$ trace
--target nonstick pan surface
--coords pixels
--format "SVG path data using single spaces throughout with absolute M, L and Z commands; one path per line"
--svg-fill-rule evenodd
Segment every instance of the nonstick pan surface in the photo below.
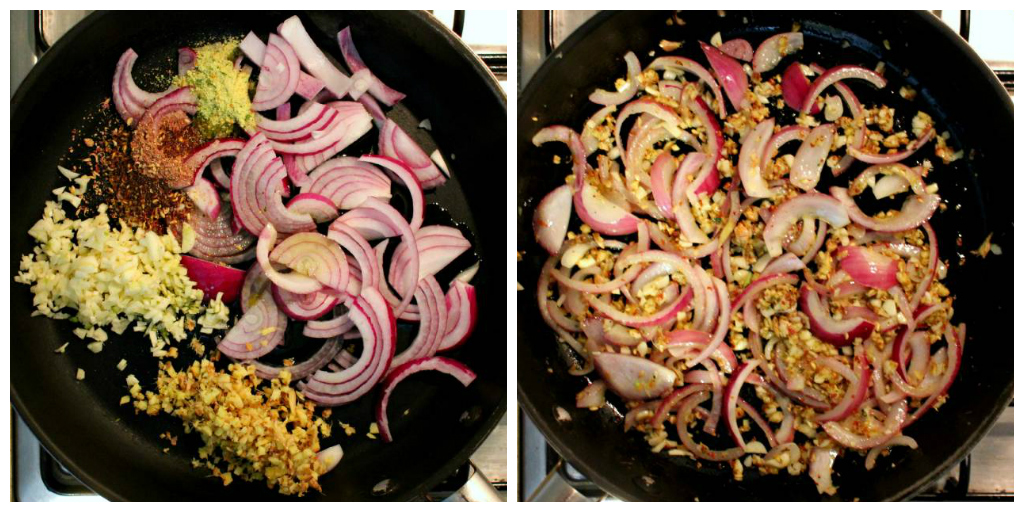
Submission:
M 526 251 L 516 276 L 526 289 L 518 295 L 518 400 L 558 453 L 610 494 L 630 500 L 892 500 L 912 497 L 963 457 L 983 437 L 1012 398 L 1013 381 L 1012 300 L 1011 289 L 1013 241 L 1012 222 L 1012 102 L 992 72 L 967 44 L 932 15 L 924 12 L 679 12 L 686 25 L 666 24 L 672 12 L 604 12 L 593 18 L 554 50 L 520 96 L 518 108 L 518 216 L 517 250 Z M 773 33 L 793 30 L 797 22 L 807 41 L 805 49 L 782 61 L 779 72 L 795 59 L 824 65 L 859 64 L 871 69 L 883 61 L 889 84 L 881 93 L 853 81 L 848 82 L 864 104 L 885 103 L 902 111 L 918 108 L 932 115 L 940 131 L 949 130 L 951 146 L 964 149 L 965 157 L 949 166 L 930 156 L 938 169 L 928 177 L 938 184 L 946 208 L 931 219 L 939 237 L 940 255 L 950 266 L 947 284 L 956 298 L 954 321 L 968 323 L 964 362 L 946 403 L 937 411 L 930 412 L 904 433 L 918 441 L 920 449 L 899 451 L 869 472 L 863 469 L 863 456 L 848 456 L 836 462 L 834 481 L 839 490 L 835 497 L 819 496 L 809 477 L 763 477 L 748 471 L 742 482 L 735 482 L 728 467 L 654 454 L 638 433 L 623 434 L 621 401 L 594 412 L 575 409 L 575 396 L 589 380 L 568 375 L 561 345 L 540 318 L 536 303 L 535 283 L 547 253 L 534 241 L 531 223 L 537 201 L 562 182 L 570 168 L 552 165 L 553 153 L 569 162 L 568 151 L 550 144 L 538 149 L 529 142 L 538 129 L 555 123 L 577 128 L 598 108 L 586 98 L 596 88 L 606 88 L 626 70 L 621 56 L 632 50 L 646 66 L 661 40 L 685 41 L 678 53 L 706 63 L 697 43 L 720 31 L 724 41 L 742 36 L 755 45 Z M 969 253 L 991 232 L 1004 254 L 983 259 Z M 904 83 L 919 91 L 914 105 L 904 100 L 896 92 Z M 861 163 L 841 177 L 847 180 L 865 167 Z M 558 408 L 568 412 L 572 420 L 558 422 Z M 792 124 L 792 118 L 781 117 L 780 124 Z
M 134 373 L 148 390 L 155 384 L 156 362 L 148 353 L 148 341 L 137 335 L 112 336 L 100 354 L 92 354 L 72 333 L 72 323 L 31 316 L 32 300 L 28 286 L 12 283 L 11 402 L 48 451 L 86 485 L 106 498 L 120 500 L 274 500 L 283 498 L 261 482 L 236 482 L 226 487 L 206 470 L 190 467 L 200 442 L 197 435 L 185 435 L 179 419 L 139 415 L 117 402 L 126 392 L 125 375 Z M 503 274 L 498 264 L 505 256 L 503 236 L 485 227 L 497 220 L 499 210 L 488 196 L 493 186 L 484 172 L 505 155 L 506 102 L 495 80 L 457 36 L 423 12 L 337 12 L 299 14 L 319 47 L 340 60 L 335 34 L 349 24 L 365 61 L 385 81 L 409 97 L 388 113 L 429 151 L 440 147 L 454 176 L 445 186 L 427 195 L 426 224 L 442 223 L 459 227 L 472 243 L 474 254 L 465 255 L 437 278 L 443 283 L 478 259 L 483 262 L 475 280 L 481 325 L 500 324 Z M 115 65 L 123 50 L 132 47 L 141 55 L 134 74 L 144 89 L 159 90 L 145 79 L 154 68 L 173 73 L 176 48 L 227 36 L 243 37 L 251 29 L 264 38 L 293 12 L 124 13 L 95 13 L 71 30 L 41 58 L 12 99 L 12 242 L 11 277 L 17 274 L 21 255 L 32 252 L 33 242 L 27 233 L 62 178 L 55 170 L 70 148 L 72 129 L 89 129 L 86 119 L 109 94 Z M 333 436 L 322 441 L 324 447 L 340 442 L 346 454 L 338 467 L 320 480 L 325 493 L 309 493 L 305 499 L 336 500 L 409 499 L 423 495 L 465 463 L 505 411 L 506 366 L 504 349 L 479 333 L 451 355 L 477 372 L 479 378 L 467 389 L 445 375 L 419 374 L 397 388 L 390 405 L 395 443 L 367 439 L 377 390 L 352 405 L 335 408 Z M 376 129 L 345 151 L 356 156 L 374 149 Z M 191 363 L 192 351 L 183 346 L 176 367 Z M 167 431 L 180 438 L 175 448 L 157 437 Z M 352 424 L 359 432 L 348 438 L 336 421 Z M 410 205 L 399 197 L 392 203 L 406 214 Z M 70 341 L 66 355 L 54 355 L 55 348 Z M 431 120 L 431 132 L 417 128 L 421 119 Z M 122 357 L 129 362 L 124 373 L 114 367 Z M 77 367 L 87 371 L 83 382 L 74 380 Z M 399 350 L 410 333 L 400 333 Z

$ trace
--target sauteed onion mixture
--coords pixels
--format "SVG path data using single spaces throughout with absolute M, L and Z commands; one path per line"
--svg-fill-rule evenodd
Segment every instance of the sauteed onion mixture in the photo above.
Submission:
M 824 69 L 802 53 L 805 36 L 797 28 L 769 37 L 755 48 L 745 40 L 699 42 L 706 64 L 674 54 L 656 57 L 644 67 L 634 53 L 625 54 L 626 74 L 608 91 L 598 89 L 588 99 L 599 107 L 580 129 L 552 125 L 535 133 L 535 145 L 557 142 L 568 145 L 572 173 L 537 205 L 533 224 L 538 242 L 550 255 L 538 279 L 537 302 L 544 320 L 577 358 L 570 371 L 591 381 L 577 396 L 579 408 L 604 408 L 608 390 L 626 407 L 625 429 L 642 433 L 655 453 L 730 464 L 737 481 L 751 472 L 809 474 L 820 493 L 835 494 L 831 468 L 837 457 L 857 453 L 870 470 L 882 454 L 919 447 L 907 429 L 927 412 L 942 405 L 962 359 L 966 326 L 953 323 L 953 296 L 943 283 L 948 267 L 939 257 L 936 233 L 928 220 L 945 206 L 929 176 L 960 157 L 926 112 L 862 102 L 856 92 L 892 88 L 882 64 L 872 69 L 846 63 Z M 917 92 L 904 85 L 898 92 L 909 106 Z M 679 43 L 661 45 L 675 54 Z

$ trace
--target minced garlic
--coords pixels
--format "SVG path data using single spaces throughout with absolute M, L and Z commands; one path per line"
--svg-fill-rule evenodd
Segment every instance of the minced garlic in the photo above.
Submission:
M 134 331 L 147 333 L 154 356 L 164 356 L 168 340 L 182 341 L 187 338 L 186 321 L 191 326 L 196 321 L 204 333 L 228 328 L 229 310 L 218 298 L 203 305 L 203 292 L 195 287 L 180 262 L 180 247 L 172 235 L 159 236 L 146 230 L 131 231 L 122 221 L 119 228 L 112 229 L 105 205 L 100 205 L 97 216 L 85 219 L 70 219 L 58 202 L 47 201 L 43 216 L 28 232 L 37 242 L 32 255 L 23 255 L 15 282 L 31 285 L 37 314 L 57 319 L 71 318 L 82 325 L 73 332 L 81 339 L 90 338 L 98 343 L 91 343 L 89 348 L 97 353 L 107 339 L 106 326 L 119 335 L 134 321 Z

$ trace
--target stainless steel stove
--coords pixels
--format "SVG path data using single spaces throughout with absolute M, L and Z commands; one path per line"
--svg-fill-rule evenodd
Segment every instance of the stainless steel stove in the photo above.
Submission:
M 12 408 L 12 501 L 40 501 L 83 502 L 104 500 L 85 486 L 42 448 L 37 438 Z M 426 500 L 471 501 L 505 501 L 507 481 L 507 415 L 469 461 L 445 482 L 422 498 Z M 45 51 L 91 11 L 10 11 L 11 25 L 11 96 Z M 502 11 L 434 11 L 436 17 L 462 36 L 507 90 L 507 68 L 506 13 Z
M 921 500 L 937 500 L 1012 501 L 1014 496 L 1013 465 L 1013 406 L 1012 401 L 990 432 L 966 459 L 917 498 Z M 519 417 L 519 497 L 524 500 L 555 501 L 607 501 L 617 499 L 602 490 L 590 479 L 564 460 L 549 446 L 536 426 L 520 410 Z M 957 11 L 932 11 L 967 39 L 992 68 L 1013 97 L 1013 13 Z M 599 11 L 519 11 L 517 88 L 521 91 L 545 58 L 575 30 Z M 968 39 L 972 33 L 976 39 Z

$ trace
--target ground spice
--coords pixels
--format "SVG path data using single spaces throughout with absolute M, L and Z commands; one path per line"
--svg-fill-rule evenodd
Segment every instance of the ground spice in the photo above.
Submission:
M 100 204 L 108 204 L 108 214 L 113 221 L 124 220 L 130 227 L 147 229 L 160 234 L 165 233 L 169 224 L 186 221 L 192 208 L 191 200 L 182 192 L 169 188 L 162 179 L 150 177 L 136 171 L 132 151 L 132 131 L 118 116 L 107 100 L 87 119 L 96 125 L 89 129 L 88 137 L 79 140 L 80 130 L 74 131 L 69 155 L 73 160 L 65 162 L 65 166 L 79 173 L 91 175 L 93 179 L 78 210 L 78 215 L 94 215 Z
M 183 76 L 175 77 L 173 83 L 178 86 L 190 86 L 197 99 L 198 109 L 195 116 L 196 124 L 202 135 L 208 138 L 226 137 L 231 135 L 237 125 L 247 130 L 255 129 L 255 119 L 250 98 L 251 86 L 250 79 L 251 69 L 244 67 L 236 68 L 234 62 L 240 53 L 237 39 L 195 47 L 196 57 L 195 67 Z
M 158 119 L 149 118 L 141 122 L 135 131 L 131 145 L 134 163 L 137 170 L 150 177 L 164 179 L 171 187 L 182 188 L 192 185 L 195 170 L 184 165 L 185 161 L 191 153 L 206 141 L 184 112 L 178 111 L 163 116 Z

